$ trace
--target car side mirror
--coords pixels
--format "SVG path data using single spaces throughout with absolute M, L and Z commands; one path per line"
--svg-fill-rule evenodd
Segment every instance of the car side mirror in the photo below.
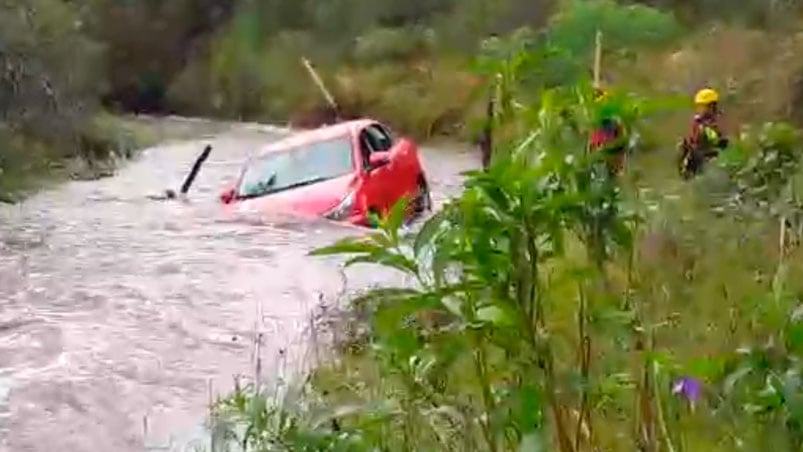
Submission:
M 235 189 L 231 188 L 221 193 L 220 197 L 220 201 L 224 204 L 230 204 L 234 199 L 236 195 Z
M 390 160 L 388 156 L 376 153 L 372 153 L 369 157 L 370 170 L 372 170 L 386 165 L 390 163 Z

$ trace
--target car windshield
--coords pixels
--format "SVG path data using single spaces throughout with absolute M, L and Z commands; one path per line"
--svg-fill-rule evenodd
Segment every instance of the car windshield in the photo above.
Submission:
M 335 139 L 321 141 L 265 155 L 251 162 L 245 170 L 238 191 L 239 197 L 244 198 L 261 196 L 338 177 L 353 171 L 353 159 L 351 143 L 347 136 Z

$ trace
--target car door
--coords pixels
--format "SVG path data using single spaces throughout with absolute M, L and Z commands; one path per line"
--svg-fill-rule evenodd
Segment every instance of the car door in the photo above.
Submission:
M 388 204 L 391 206 L 404 196 L 412 194 L 415 188 L 415 183 L 410 181 L 409 170 L 408 166 L 410 149 L 404 144 L 405 140 L 397 140 L 386 127 L 378 123 L 374 123 L 366 127 L 366 131 L 375 151 L 388 158 L 389 162 L 386 166 L 386 170 L 383 176 L 388 186 L 387 188 Z
M 365 128 L 361 129 L 358 135 L 358 142 L 362 159 L 361 166 L 363 182 L 363 193 L 365 197 L 365 205 L 367 209 L 374 209 L 383 214 L 393 205 L 393 198 L 392 181 L 392 166 L 390 162 L 390 153 L 382 149 L 382 145 L 377 143 L 371 132 Z M 387 156 L 388 163 L 383 165 L 371 165 L 371 159 L 380 159 Z
M 377 140 L 383 143 L 382 147 L 387 148 L 392 162 L 393 192 L 394 199 L 398 199 L 404 196 L 415 196 L 417 189 L 417 185 L 419 173 L 417 154 L 417 150 L 412 141 L 405 139 L 397 139 L 387 126 L 376 123 L 372 129 L 377 136 Z

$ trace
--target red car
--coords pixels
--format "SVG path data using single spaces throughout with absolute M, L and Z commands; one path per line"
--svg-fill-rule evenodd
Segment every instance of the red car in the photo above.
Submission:
M 410 216 L 431 210 L 431 199 L 427 179 L 420 160 L 417 145 L 409 139 L 394 136 L 385 125 L 371 119 L 360 119 L 295 133 L 288 138 L 268 144 L 259 155 L 248 162 L 234 184 L 220 196 L 224 204 L 239 204 L 248 211 L 281 212 L 348 222 L 356 225 L 373 226 L 370 213 L 382 216 L 398 201 L 406 196 L 411 203 Z

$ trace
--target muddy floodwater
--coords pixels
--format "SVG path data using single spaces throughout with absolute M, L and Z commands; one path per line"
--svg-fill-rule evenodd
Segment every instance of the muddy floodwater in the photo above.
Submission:
M 243 159 L 264 143 L 286 134 L 280 130 L 240 124 L 222 128 L 207 123 L 175 120 L 165 126 L 197 129 L 199 140 L 167 143 L 147 150 L 113 177 L 90 182 L 72 182 L 34 196 L 20 205 L 0 206 L 0 451 L 150 451 L 195 428 L 204 417 L 210 385 L 217 394 L 231 389 L 234 375 L 254 373 L 254 335 L 262 334 L 261 356 L 265 377 L 278 378 L 303 351 L 304 331 L 320 298 L 329 303 L 342 293 L 398 277 L 368 266 L 348 270 L 346 288 L 338 260 L 307 257 L 308 250 L 360 231 L 324 222 L 305 222 L 288 218 L 224 217 L 217 199 L 221 186 L 240 169 Z M 478 156 L 441 149 L 425 149 L 423 155 L 436 205 L 459 190 L 461 172 L 478 165 Z M 214 149 L 191 190 L 189 203 L 150 201 L 147 196 L 179 185 L 194 159 L 208 142 Z

